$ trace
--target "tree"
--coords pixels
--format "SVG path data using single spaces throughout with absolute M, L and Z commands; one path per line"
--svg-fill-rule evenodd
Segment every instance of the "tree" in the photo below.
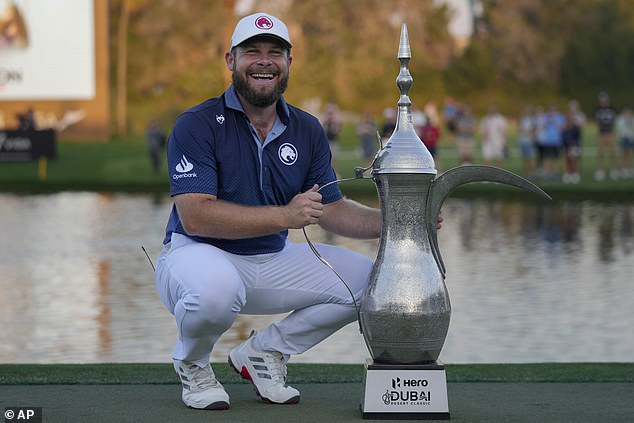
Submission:
M 118 5 L 114 5 L 118 7 L 117 33 L 116 42 L 117 46 L 116 75 L 116 131 L 117 135 L 122 136 L 127 134 L 128 102 L 128 38 L 130 14 L 146 7 L 150 0 L 119 0 Z
M 259 0 L 255 2 L 188 0 L 111 0 L 111 21 L 117 60 L 113 75 L 116 79 L 117 133 L 124 133 L 126 120 L 137 133 L 152 114 L 170 122 L 181 110 L 225 90 L 231 81 L 224 60 L 233 27 L 240 16 L 260 10 L 266 10 L 280 17 L 288 24 L 294 46 L 291 82 L 286 97 L 291 103 L 302 106 L 311 99 L 316 105 L 333 97 L 345 110 L 357 112 L 370 108 L 377 112 L 396 103 L 398 96 L 395 80 L 398 71 L 397 50 L 401 24 L 407 23 L 412 52 L 410 71 L 415 81 L 409 96 L 416 105 L 450 95 L 470 103 L 481 113 L 491 100 L 501 107 L 519 110 L 524 102 L 540 103 L 563 102 L 573 96 L 586 101 L 594 100 L 600 84 L 617 95 L 625 95 L 632 83 L 629 74 L 633 68 L 634 2 L 628 0 L 482 0 L 485 12 L 468 47 L 458 52 L 447 29 L 449 10 L 437 2 L 414 0 L 366 0 L 359 2 L 332 0 L 309 1 L 293 0 Z
M 291 82 L 286 96 L 289 101 L 300 106 L 310 98 L 319 98 L 323 101 L 334 97 L 345 109 L 361 111 L 369 106 L 379 110 L 398 101 L 394 82 L 399 69 L 396 58 L 401 22 L 407 22 L 414 58 L 410 64 L 415 81 L 411 95 L 423 102 L 431 92 L 442 92 L 443 88 L 437 72 L 447 66 L 453 50 L 453 42 L 446 28 L 448 13 L 447 8 L 436 8 L 433 3 L 414 0 L 369 0 L 361 2 L 342 2 L 338 0 L 323 0 L 318 2 L 267 0 L 260 0 L 248 10 L 239 10 L 240 15 L 266 10 L 280 17 L 288 24 L 294 46 Z M 124 19 L 123 0 L 119 0 L 115 7 L 118 37 L 117 85 L 119 93 L 117 103 L 119 122 L 128 114 L 135 117 L 129 120 L 132 131 L 139 132 L 150 115 L 163 115 L 165 121 L 171 121 L 183 109 L 223 90 L 230 84 L 230 78 L 224 60 L 233 28 L 238 18 L 235 0 L 210 2 L 199 0 L 170 0 L 140 1 L 126 0 L 128 21 Z
M 596 96 L 599 91 L 609 91 L 614 104 L 625 104 L 632 101 L 630 97 L 634 87 L 632 72 L 634 68 L 634 33 L 631 2 L 628 10 L 627 5 L 615 0 L 608 0 L 588 6 L 585 30 L 579 33 L 567 46 L 563 56 L 559 75 L 562 93 L 572 97 L 581 98 L 588 108 L 596 103 Z
M 416 0 L 369 0 L 361 2 L 343 2 L 336 0 L 323 0 L 319 2 L 294 1 L 288 11 L 292 17 L 293 26 L 291 30 L 297 47 L 294 51 L 294 72 L 288 98 L 306 97 L 333 98 L 346 109 L 359 111 L 369 108 L 381 110 L 385 107 L 394 105 L 398 98 L 395 81 L 398 71 L 397 51 L 402 22 L 407 24 L 413 57 L 409 67 L 415 81 L 411 94 L 422 102 L 427 99 L 430 91 L 442 91 L 442 87 L 430 87 L 442 81 L 428 77 L 447 66 L 453 51 L 453 41 L 447 30 L 448 12 L 446 8 L 437 8 L 433 2 L 423 2 Z
M 117 85 L 117 89 L 116 100 L 117 98 L 116 117 L 117 121 L 116 130 L 117 135 L 122 136 L 127 133 L 127 39 L 129 16 L 129 5 L 128 0 L 121 0 L 120 5 L 117 39 L 117 77 L 116 81 Z

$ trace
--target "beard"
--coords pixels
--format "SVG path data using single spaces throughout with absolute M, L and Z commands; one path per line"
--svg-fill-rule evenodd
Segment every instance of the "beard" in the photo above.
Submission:
M 267 107 L 276 103 L 285 91 L 287 87 L 289 78 L 289 74 L 282 75 L 279 81 L 271 92 L 259 92 L 253 89 L 249 84 L 246 76 L 242 73 L 239 73 L 234 70 L 232 73 L 232 81 L 237 93 L 241 95 L 247 102 L 256 107 Z

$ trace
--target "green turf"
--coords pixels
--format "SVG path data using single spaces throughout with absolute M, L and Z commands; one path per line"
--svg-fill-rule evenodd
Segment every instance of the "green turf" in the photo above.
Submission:
M 0 191 L 32 193 L 77 190 L 168 193 L 169 185 L 165 165 L 158 176 L 152 173 L 146 146 L 142 137 L 133 136 L 123 139 L 114 139 L 108 143 L 59 141 L 57 158 L 48 162 L 45 180 L 38 180 L 38 162 L 0 163 Z M 578 184 L 567 184 L 557 181 L 543 181 L 536 178 L 535 182 L 552 196 L 554 200 L 587 199 L 606 201 L 613 200 L 631 200 L 634 189 L 634 179 L 597 182 L 593 178 L 596 162 L 596 129 L 591 124 L 585 133 L 583 143 L 587 153 L 582 159 L 582 181 Z M 535 196 L 515 188 L 493 183 L 474 183 L 459 187 L 453 195 L 466 197 L 473 196 L 484 196 L 488 198 L 515 198 L 525 200 L 535 200 Z M 348 130 L 340 141 L 341 153 L 336 167 L 342 178 L 354 176 L 354 169 L 362 164 L 356 137 L 353 130 Z M 445 137 L 441 142 L 436 166 L 441 172 L 458 165 L 457 153 L 451 139 Z M 376 196 L 376 185 L 370 180 L 342 182 L 340 186 L 345 195 L 352 197 Z M 509 157 L 501 166 L 522 176 L 521 164 L 516 141 L 511 139 L 511 153 Z M 481 157 L 476 156 L 476 163 L 482 163 Z
M 136 364 L 52 364 L 48 365 L 26 364 L 0 364 L 0 385 L 9 385 L 84 384 L 167 384 L 178 383 L 171 364 Z M 619 382 L 634 383 L 634 363 L 536 363 L 534 364 L 450 364 L 446 366 L 447 382 Z M 295 364 L 289 363 L 289 383 L 361 383 L 364 371 L 362 365 L 346 364 Z M 241 383 L 240 377 L 232 371 L 226 363 L 213 364 L 215 374 L 224 384 Z

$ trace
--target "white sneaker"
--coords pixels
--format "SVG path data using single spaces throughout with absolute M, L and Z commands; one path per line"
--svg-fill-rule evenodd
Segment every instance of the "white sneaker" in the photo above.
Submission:
M 217 380 L 209 364 L 202 368 L 190 362 L 177 360 L 173 360 L 174 368 L 181 381 L 182 387 L 182 400 L 188 406 L 196 409 L 219 410 L 224 410 L 230 407 L 229 397 L 223 387 Z
M 268 351 L 260 352 L 253 347 L 256 331 L 252 331 L 248 339 L 239 346 L 231 350 L 228 361 L 232 368 L 245 379 L 249 380 L 253 384 L 256 394 L 262 398 L 266 403 L 283 404 L 297 404 L 300 400 L 300 393 L 296 389 L 285 385 L 287 370 L 286 364 L 287 358 L 279 352 L 275 351 Z
M 618 170 L 614 169 L 610 171 L 610 178 L 615 181 L 619 179 L 620 173 Z
M 599 181 L 603 181 L 605 178 L 605 172 L 602 170 L 604 169 L 597 169 L 595 172 L 595 180 Z

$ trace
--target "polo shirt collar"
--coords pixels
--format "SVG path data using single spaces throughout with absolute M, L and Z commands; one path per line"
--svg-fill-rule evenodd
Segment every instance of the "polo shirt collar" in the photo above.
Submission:
M 235 110 L 245 113 L 238 96 L 233 85 L 233 83 L 224 93 L 225 102 L 226 106 Z M 284 125 L 288 125 L 289 121 L 290 114 L 288 106 L 283 96 L 281 96 L 276 106 L 278 115 L 280 119 Z

